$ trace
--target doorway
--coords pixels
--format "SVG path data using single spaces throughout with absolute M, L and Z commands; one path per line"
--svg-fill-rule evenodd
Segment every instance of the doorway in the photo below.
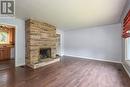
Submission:
M 9 68 L 15 67 L 15 27 L 14 26 L 6 25 L 1 24 L 0 27 L 0 70 L 6 69 Z

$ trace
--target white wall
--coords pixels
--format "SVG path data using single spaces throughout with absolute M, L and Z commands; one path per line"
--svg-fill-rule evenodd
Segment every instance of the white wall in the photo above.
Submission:
M 99 27 L 92 28 L 86 29 L 80 29 L 64 31 L 64 55 L 71 56 L 79 57 L 84 58 L 92 58 L 106 60 L 112 61 L 121 62 L 122 56 L 122 45 L 121 30 L 122 32 L 121 24 L 113 24 L 115 25 L 110 25 Z
M 63 56 L 64 52 L 64 46 L 63 48 L 64 44 L 64 31 L 63 31 L 59 29 L 58 30 L 57 28 L 56 33 L 61 35 L 60 42 L 61 43 L 60 50 L 60 55 Z
M 0 18 L 0 24 L 7 24 L 16 26 L 16 38 L 15 49 L 16 47 L 15 52 L 16 52 L 15 55 L 15 65 L 18 66 L 26 64 L 25 63 L 25 22 L 23 20 L 14 18 Z

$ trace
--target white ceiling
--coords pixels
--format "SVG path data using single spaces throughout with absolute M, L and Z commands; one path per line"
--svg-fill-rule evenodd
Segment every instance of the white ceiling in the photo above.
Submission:
M 56 26 L 59 28 L 64 29 L 71 29 L 87 27 L 93 27 L 99 25 L 104 25 L 108 24 L 119 23 L 125 4 L 127 0 L 15 0 L 16 2 L 16 17 L 25 18 L 23 19 L 30 18 L 31 18 L 42 21 L 47 22 Z

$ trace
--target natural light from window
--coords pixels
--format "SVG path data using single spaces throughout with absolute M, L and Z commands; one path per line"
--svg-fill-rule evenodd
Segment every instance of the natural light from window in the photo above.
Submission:
M 9 43 L 8 32 L 0 32 L 0 44 L 8 44 Z

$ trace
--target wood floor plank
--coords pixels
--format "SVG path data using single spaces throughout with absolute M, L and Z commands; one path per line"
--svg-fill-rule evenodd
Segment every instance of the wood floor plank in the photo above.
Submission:
M 130 79 L 127 74 L 123 68 L 121 64 L 116 63 L 104 62 L 94 60 L 82 59 L 75 58 L 69 57 L 63 57 L 60 62 L 55 63 L 35 70 L 33 70 L 27 67 L 19 67 L 15 69 L 14 69 L 11 67 L 0 71 L 0 87 L 130 87 Z

